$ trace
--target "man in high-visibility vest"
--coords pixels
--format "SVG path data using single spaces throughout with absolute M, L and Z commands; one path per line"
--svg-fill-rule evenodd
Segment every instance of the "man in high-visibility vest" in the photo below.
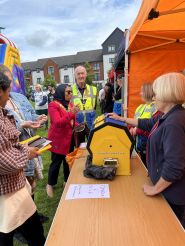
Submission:
M 95 112 L 96 107 L 97 95 L 97 90 L 95 86 L 90 85 L 86 84 L 86 80 L 87 74 L 85 67 L 81 66 L 77 66 L 75 69 L 75 77 L 76 83 L 73 84 L 72 88 L 73 98 L 72 96 L 72 101 L 74 105 L 78 105 L 80 108 L 80 112 L 78 112 L 77 117 L 77 122 L 80 123 L 85 122 L 90 130 L 96 117 L 96 110 Z

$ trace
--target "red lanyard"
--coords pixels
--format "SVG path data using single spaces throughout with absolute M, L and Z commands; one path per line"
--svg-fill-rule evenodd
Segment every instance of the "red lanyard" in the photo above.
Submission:
M 159 119 L 154 125 L 152 129 L 149 134 L 146 147 L 146 165 L 148 162 L 148 142 L 151 135 L 155 132 L 159 125 Z
M 154 125 L 152 129 L 149 134 L 148 138 L 155 132 L 159 125 L 159 119 Z

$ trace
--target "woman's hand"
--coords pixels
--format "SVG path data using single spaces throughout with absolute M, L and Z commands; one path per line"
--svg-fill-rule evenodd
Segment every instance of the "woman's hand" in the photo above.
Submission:
M 143 187 L 144 194 L 148 196 L 154 196 L 158 194 L 158 192 L 156 190 L 154 185 L 152 185 L 144 184 Z
M 27 128 L 36 129 L 40 127 L 41 125 L 41 123 L 36 121 L 35 122 L 33 121 L 24 121 L 21 123 L 21 127 L 23 128 Z
M 160 193 L 170 186 L 172 183 L 173 182 L 166 181 L 164 178 L 160 177 L 160 178 L 156 184 L 154 185 L 156 186 L 152 185 L 144 184 L 143 189 L 144 193 L 149 196 L 153 196 Z
M 131 127 L 129 130 L 130 132 L 133 137 L 137 135 L 136 133 L 137 129 L 136 127 Z
M 39 149 L 35 147 L 29 147 L 28 145 L 29 155 L 28 157 L 29 159 L 30 160 L 38 156 L 38 151 Z
M 75 114 L 79 112 L 80 111 L 80 107 L 77 105 L 75 106 L 71 109 L 71 111 L 74 115 Z
M 48 118 L 47 115 L 43 114 L 41 115 L 37 118 L 37 122 L 40 122 L 41 125 L 45 123 L 46 122 Z
M 121 121 L 125 122 L 125 120 L 126 118 L 120 116 L 115 113 L 111 112 L 113 113 L 109 113 L 105 116 L 108 116 L 110 118 Z

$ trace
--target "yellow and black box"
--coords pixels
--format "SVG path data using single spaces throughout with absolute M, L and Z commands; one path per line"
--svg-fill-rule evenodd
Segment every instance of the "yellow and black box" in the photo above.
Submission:
M 131 175 L 130 166 L 130 161 L 131 155 L 134 145 L 134 141 L 125 123 L 117 120 L 112 119 L 103 115 L 101 115 L 95 120 L 93 129 L 91 129 L 87 144 L 87 148 L 89 152 L 92 157 L 92 164 L 101 166 L 104 165 L 105 160 L 118 160 L 118 166 L 117 170 L 116 175 Z

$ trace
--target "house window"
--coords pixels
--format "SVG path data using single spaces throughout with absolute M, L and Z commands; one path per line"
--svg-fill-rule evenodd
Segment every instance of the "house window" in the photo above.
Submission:
M 64 67 L 64 70 L 67 70 L 68 68 L 68 66 L 66 64 Z
M 93 66 L 93 70 L 99 70 L 100 68 L 100 64 L 98 63 L 94 63 Z
M 95 73 L 94 75 L 94 79 L 95 81 L 99 81 L 100 79 L 100 74 L 99 73 Z
M 36 72 L 39 73 L 40 73 L 40 69 L 38 68 L 36 68 Z
M 115 45 L 109 45 L 108 48 L 108 52 L 115 52 Z
M 48 74 L 53 75 L 54 73 L 54 68 L 55 67 L 51 66 L 49 67 L 48 68 Z
M 109 58 L 109 63 L 113 64 L 115 62 L 115 58 Z
M 37 83 L 41 84 L 39 83 L 41 83 L 41 78 L 37 78 Z
M 69 83 L 69 75 L 65 75 L 64 78 L 64 83 Z

